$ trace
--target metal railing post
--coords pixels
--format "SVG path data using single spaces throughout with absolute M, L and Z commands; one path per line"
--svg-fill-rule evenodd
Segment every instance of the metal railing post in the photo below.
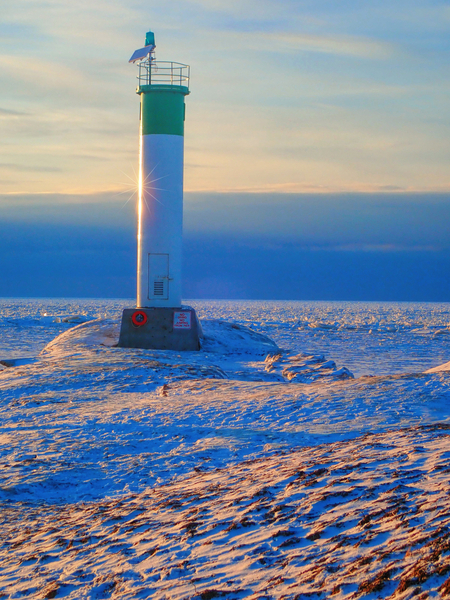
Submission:
M 139 65 L 139 73 L 137 77 L 140 85 L 153 85 L 151 83 L 172 86 L 184 86 L 189 87 L 190 69 L 188 65 L 184 65 L 170 61 L 164 61 L 158 62 L 150 59 L 146 61 L 142 61 Z

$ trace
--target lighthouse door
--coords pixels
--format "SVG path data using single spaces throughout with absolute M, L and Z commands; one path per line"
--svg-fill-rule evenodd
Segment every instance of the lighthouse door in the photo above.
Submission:
M 149 283 L 148 298 L 153 299 L 168 300 L 169 268 L 169 254 L 149 254 Z

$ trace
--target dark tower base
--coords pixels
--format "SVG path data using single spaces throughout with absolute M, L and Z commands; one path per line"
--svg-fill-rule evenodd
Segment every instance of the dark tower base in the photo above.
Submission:
M 146 308 L 124 309 L 123 313 L 118 346 L 126 348 L 138 348 L 183 351 L 198 351 L 200 347 L 200 339 L 202 335 L 201 326 L 194 309 L 190 307 L 174 308 L 156 308 Z

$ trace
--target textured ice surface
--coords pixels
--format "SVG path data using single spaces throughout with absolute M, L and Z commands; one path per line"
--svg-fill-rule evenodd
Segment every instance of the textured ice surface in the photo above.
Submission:
M 450 338 L 450 303 L 313 302 L 285 301 L 187 301 L 195 308 L 202 319 L 218 319 L 246 326 L 275 340 L 277 344 L 293 353 L 322 354 L 346 367 L 356 376 L 419 372 L 448 362 Z M 67 299 L 2 299 L 0 303 L 0 359 L 18 357 L 33 356 L 55 337 L 72 326 L 68 319 L 120 318 L 123 307 L 133 306 L 135 300 Z
M 293 443 L 293 436 L 302 444 L 309 439 L 305 416 L 291 405 L 298 395 L 285 389 L 293 373 L 286 373 L 290 366 L 297 371 L 303 365 L 302 380 L 331 382 L 351 378 L 350 373 L 319 357 L 282 357 L 278 348 L 271 340 L 242 326 L 216 321 L 203 321 L 204 338 L 201 352 L 177 352 L 117 348 L 119 322 L 111 319 L 86 322 L 63 333 L 45 347 L 35 362 L 6 369 L 0 375 L 2 433 L 0 447 L 3 469 L 0 501 L 20 498 L 29 501 L 68 501 L 75 496 L 79 499 L 90 500 L 131 490 L 140 491 L 148 486 L 180 475 L 209 462 L 215 466 L 224 466 L 232 461 L 255 457 L 261 451 L 270 452 Z M 282 360 L 284 368 L 281 373 L 274 372 L 273 365 Z M 266 387 L 271 383 L 280 384 L 280 390 Z
M 203 320 L 206 336 L 201 353 L 181 353 L 117 348 L 118 318 L 126 301 L 41 301 L 2 301 L 0 360 L 13 366 L 0 365 L 0 589 L 7 597 L 126 598 L 328 598 L 376 598 L 444 597 L 450 591 L 449 500 L 450 371 L 443 369 L 449 360 L 448 305 L 320 303 L 192 302 Z
M 450 502 L 448 494 L 450 439 L 448 429 L 437 426 L 398 431 L 395 436 L 388 434 L 367 435 L 348 442 L 338 442 L 239 463 L 225 470 L 198 471 L 181 480 L 116 499 L 95 503 L 37 507 L 11 503 L 4 507 L 1 520 L 2 587 L 13 598 L 143 598 L 204 599 L 217 597 L 293 599 L 312 598 L 444 598 L 450 593 Z

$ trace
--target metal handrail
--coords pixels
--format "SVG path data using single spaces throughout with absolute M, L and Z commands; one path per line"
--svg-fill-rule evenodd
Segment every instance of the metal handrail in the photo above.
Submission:
M 139 73 L 137 77 L 139 82 L 139 86 L 146 85 L 156 85 L 183 86 L 189 88 L 190 66 L 180 63 L 165 61 L 157 61 L 150 58 L 144 60 L 139 63 Z

